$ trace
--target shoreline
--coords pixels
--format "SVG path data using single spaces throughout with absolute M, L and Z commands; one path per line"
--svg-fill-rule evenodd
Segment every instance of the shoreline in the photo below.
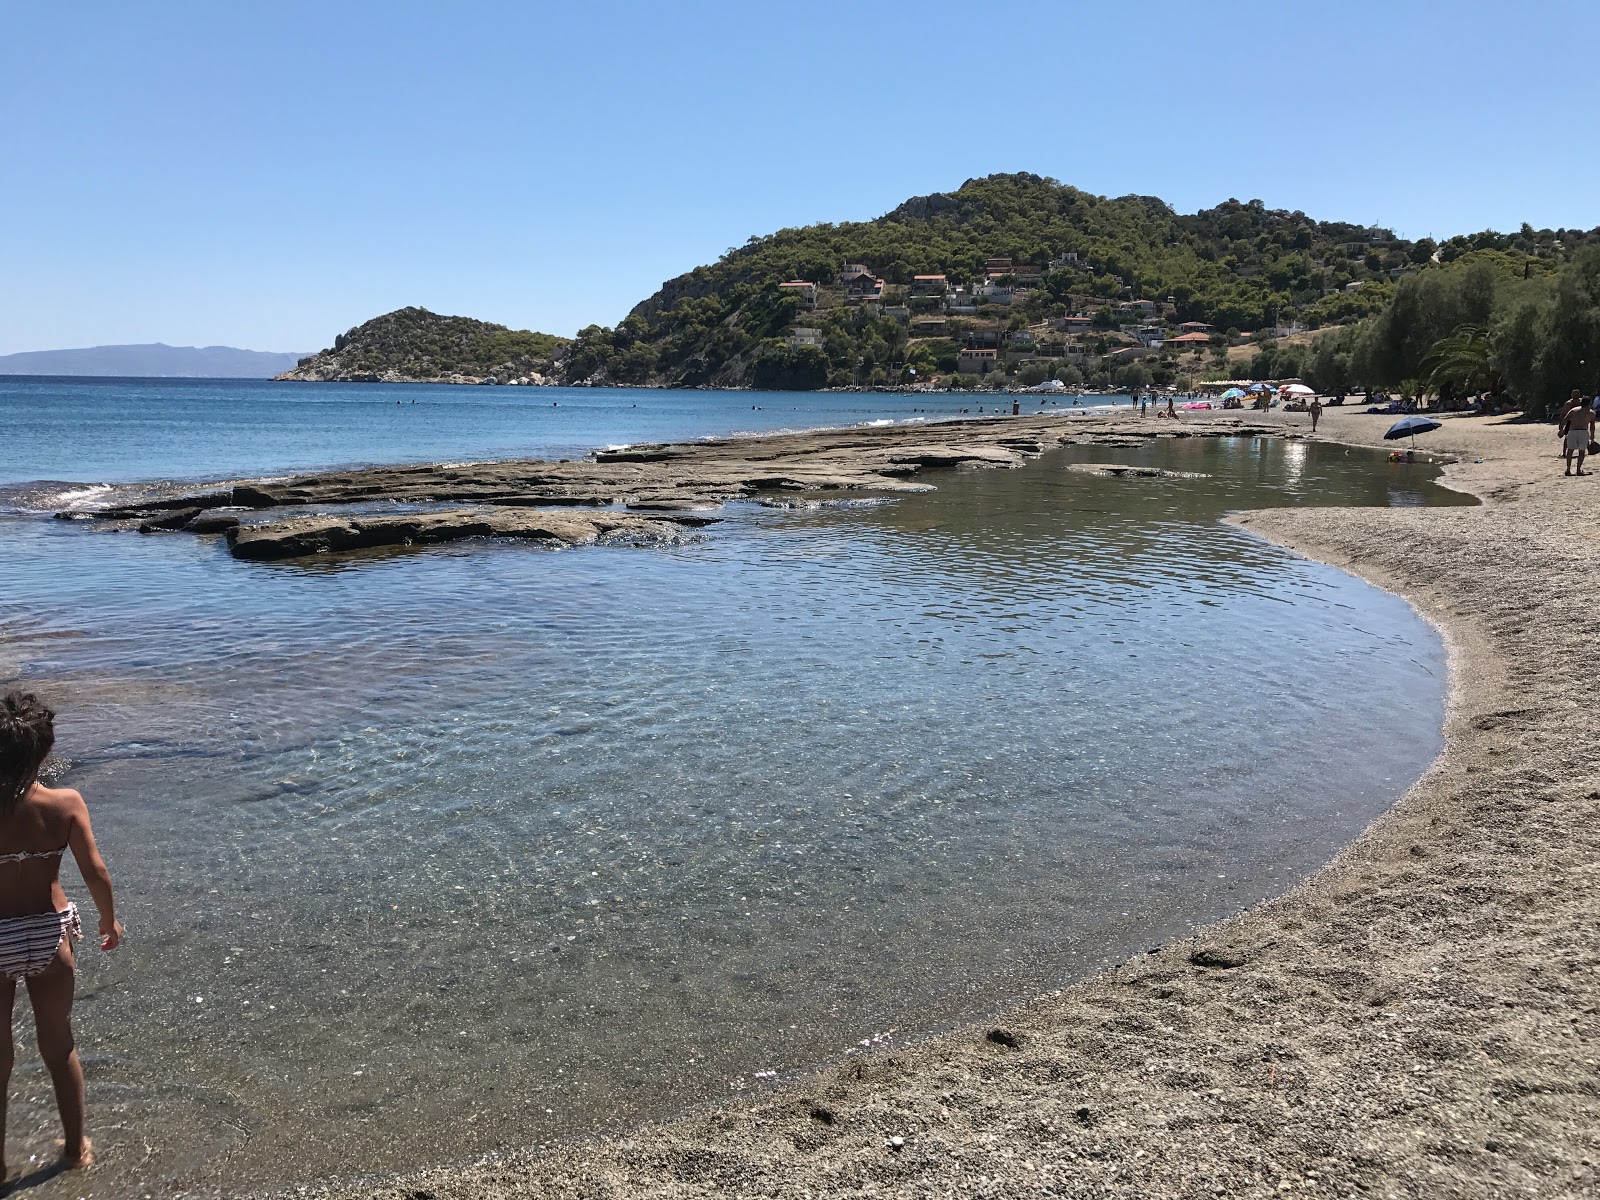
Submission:
M 1552 614 L 1583 615 L 1589 606 L 1582 517 L 1570 502 L 1589 481 L 1561 479 L 1546 428 L 1475 418 L 1448 421 L 1428 449 L 1460 455 L 1443 482 L 1486 500 L 1482 508 L 1278 509 L 1236 514 L 1233 523 L 1401 595 L 1443 634 L 1452 664 L 1443 754 L 1399 801 L 1321 869 L 1285 894 L 1183 940 L 1008 1011 L 995 1032 L 975 1025 L 821 1068 L 773 1089 L 621 1134 L 409 1173 L 397 1180 L 327 1181 L 282 1195 L 377 1200 L 425 1194 L 443 1200 L 533 1196 L 1070 1195 L 1580 1195 L 1595 1187 L 1600 1088 L 1594 1033 L 1600 1002 L 1594 885 L 1600 857 L 1600 755 L 1568 745 L 1593 727 L 1583 683 L 1562 670 L 1583 660 L 1584 630 Z M 1324 423 L 1325 440 L 1372 446 L 1387 421 L 1351 413 Z

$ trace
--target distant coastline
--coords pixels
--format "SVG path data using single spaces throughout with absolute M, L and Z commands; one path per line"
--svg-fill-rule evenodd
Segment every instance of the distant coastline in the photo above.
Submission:
M 210 378 L 267 379 L 292 368 L 303 355 L 292 352 L 265 352 L 225 346 L 192 347 L 150 343 L 33 351 L 0 355 L 0 376 L 25 376 L 105 378 Z

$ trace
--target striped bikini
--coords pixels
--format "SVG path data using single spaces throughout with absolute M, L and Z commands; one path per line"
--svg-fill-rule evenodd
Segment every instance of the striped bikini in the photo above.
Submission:
M 75 942 L 83 936 L 77 905 L 70 901 L 65 909 L 0 919 L 0 975 L 13 980 L 38 975 L 51 964 L 63 939 L 68 938 Z M 49 851 L 0 854 L 0 864 L 59 858 L 67 847 Z

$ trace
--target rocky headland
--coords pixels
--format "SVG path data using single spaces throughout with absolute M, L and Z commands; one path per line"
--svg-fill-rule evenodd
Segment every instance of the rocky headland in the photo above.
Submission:
M 332 347 L 300 359 L 294 368 L 275 377 L 279 381 L 541 385 L 555 381 L 556 360 L 568 343 L 567 339 L 458 316 L 440 315 L 421 308 L 409 307 L 378 316 L 338 336 Z

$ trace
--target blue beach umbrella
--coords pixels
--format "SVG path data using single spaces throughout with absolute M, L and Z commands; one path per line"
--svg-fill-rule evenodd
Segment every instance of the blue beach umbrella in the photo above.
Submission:
M 1408 416 L 1394 423 L 1384 434 L 1385 441 L 1411 437 L 1413 452 L 1415 447 L 1414 436 L 1419 433 L 1424 433 L 1442 427 L 1440 422 L 1422 416 Z
M 1395 440 L 1406 437 L 1413 437 L 1417 434 L 1435 430 L 1441 427 L 1440 422 L 1422 416 L 1410 416 L 1395 422 L 1384 434 L 1385 440 Z
M 1246 392 L 1236 387 L 1229 389 L 1222 394 L 1221 398 L 1225 399 L 1240 398 L 1244 396 Z

